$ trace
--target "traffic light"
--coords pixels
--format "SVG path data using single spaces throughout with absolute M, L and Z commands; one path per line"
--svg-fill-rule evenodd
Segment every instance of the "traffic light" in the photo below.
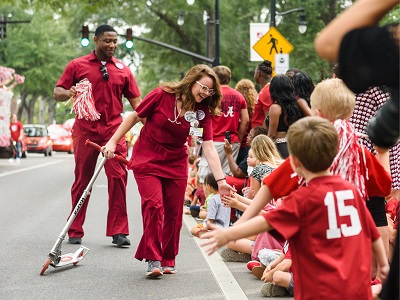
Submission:
M 89 38 L 89 30 L 88 26 L 82 26 L 82 35 L 81 44 L 83 47 L 87 47 L 89 44 L 90 43 Z
M 132 32 L 132 28 L 128 28 L 126 31 L 126 40 L 125 45 L 127 49 L 130 49 L 134 47 L 133 36 Z
M 6 17 L 0 16 L 0 39 L 5 38 L 6 38 L 6 28 L 7 22 Z

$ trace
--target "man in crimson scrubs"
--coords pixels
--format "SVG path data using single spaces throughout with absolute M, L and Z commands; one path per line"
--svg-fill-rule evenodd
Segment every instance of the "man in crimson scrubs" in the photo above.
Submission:
M 68 63 L 63 73 L 57 83 L 54 92 L 54 100 L 59 101 L 66 101 L 76 94 L 76 84 L 86 78 L 92 85 L 94 106 L 101 117 L 95 121 L 76 118 L 72 131 L 75 162 L 75 180 L 71 189 L 72 203 L 73 209 L 79 200 L 94 173 L 99 152 L 85 144 L 86 138 L 102 146 L 109 140 L 122 121 L 122 115 L 123 109 L 122 96 L 126 97 L 134 110 L 141 100 L 139 88 L 130 69 L 113 56 L 117 46 L 117 33 L 110 25 L 101 25 L 96 29 L 94 38 L 95 50 L 88 55 L 75 59 Z M 126 205 L 126 192 L 127 174 L 126 167 L 115 160 L 108 160 L 105 164 L 105 171 L 108 179 L 109 207 L 107 222 L 106 235 L 113 237 L 112 243 L 118 246 L 130 245 L 130 241 L 126 237 L 129 233 Z M 89 195 L 68 231 L 69 243 L 80 244 L 84 234 L 83 225 L 89 200 Z M 115 153 L 125 158 L 127 152 L 125 139 L 121 137 Z

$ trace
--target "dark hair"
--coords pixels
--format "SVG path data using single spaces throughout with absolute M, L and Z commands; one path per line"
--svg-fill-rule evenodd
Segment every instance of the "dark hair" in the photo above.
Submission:
M 298 97 L 304 99 L 307 103 L 310 108 L 311 108 L 310 100 L 310 96 L 314 89 L 314 85 L 312 79 L 306 73 L 300 72 L 293 76 L 292 81 L 294 87 L 295 93 Z
M 266 60 L 265 60 L 257 66 L 258 71 L 260 71 L 260 72 L 268 75 L 272 75 L 272 63 L 270 61 Z
M 287 115 L 285 120 L 288 126 L 289 126 L 296 121 L 302 117 L 299 106 L 298 105 L 295 96 L 294 88 L 291 80 L 286 76 L 282 74 L 275 76 L 271 81 L 270 88 L 270 92 L 272 100 L 276 103 L 281 106 L 282 110 L 282 114 Z
M 101 25 L 97 27 L 95 31 L 95 36 L 99 37 L 105 33 L 103 32 L 116 32 L 114 28 L 112 26 L 108 25 Z
M 256 126 L 252 128 L 254 133 L 253 137 L 263 134 L 266 135 L 268 135 L 268 129 L 265 128 L 261 126 Z
M 335 64 L 332 68 L 333 75 L 334 73 L 336 77 L 340 79 L 341 79 L 340 72 L 339 64 L 337 64 L 339 63 Z
M 294 74 L 294 75 L 300 72 L 301 72 L 301 70 L 297 68 L 291 68 L 287 70 L 286 73 L 289 72 L 293 72 Z
M 218 184 L 215 179 L 213 174 L 212 173 L 208 173 L 205 178 L 204 183 L 206 185 L 210 185 L 214 190 L 218 190 Z

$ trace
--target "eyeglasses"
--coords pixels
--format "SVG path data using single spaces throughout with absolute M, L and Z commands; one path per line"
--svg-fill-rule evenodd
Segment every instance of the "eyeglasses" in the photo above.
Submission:
M 211 96 L 215 94 L 215 93 L 214 89 L 211 89 L 209 88 L 205 85 L 204 85 L 198 81 L 195 82 L 201 86 L 200 91 L 203 93 L 207 93 Z
M 102 71 L 102 78 L 105 80 L 109 80 L 109 75 L 107 69 L 105 65 L 101 65 L 100 68 L 101 73 Z

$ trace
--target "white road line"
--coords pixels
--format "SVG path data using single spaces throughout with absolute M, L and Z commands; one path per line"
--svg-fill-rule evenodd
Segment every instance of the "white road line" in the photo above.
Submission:
M 0 177 L 2 177 L 14 174 L 31 170 L 39 168 L 44 167 L 51 165 L 60 163 L 64 161 L 63 159 L 61 160 L 57 160 L 50 162 L 45 163 L 38 165 L 24 168 L 13 171 L 3 172 L 5 173 L 0 174 Z
M 216 252 L 210 256 L 204 252 L 200 244 L 200 238 L 194 238 L 196 243 L 200 249 L 209 266 L 213 273 L 215 278 L 221 289 L 226 299 L 235 300 L 247 300 L 247 297 L 226 265 L 223 261 L 221 257 L 218 252 Z M 183 220 L 190 233 L 190 229 L 197 225 L 196 221 L 189 215 L 184 215 Z

